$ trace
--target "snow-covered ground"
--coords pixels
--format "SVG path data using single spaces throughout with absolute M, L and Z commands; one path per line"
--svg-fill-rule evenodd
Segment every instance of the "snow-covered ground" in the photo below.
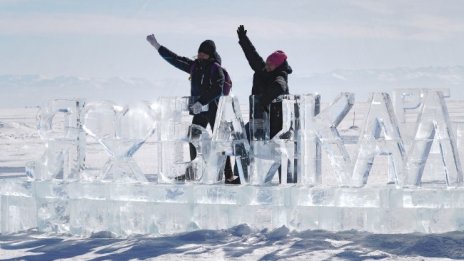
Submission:
M 0 235 L 0 260 L 130 260 L 147 259 L 170 260 L 317 260 L 452 260 L 464 259 L 464 233 L 456 232 L 441 234 L 395 234 L 389 235 L 350 231 L 331 232 L 325 231 L 305 231 L 295 232 L 283 227 L 273 230 L 258 230 L 245 224 L 224 230 L 203 230 L 154 238 L 143 236 L 136 236 L 126 239 L 113 238 L 108 234 L 97 234 L 90 238 L 81 238 L 65 235 L 51 235 L 30 231 L 9 235 Z M 0 109 L 0 179 L 24 174 L 24 164 L 39 157 L 43 150 L 43 145 L 36 132 L 35 123 L 36 108 L 17 108 L 13 109 Z M 357 106 L 355 122 L 350 116 L 340 127 L 342 132 L 352 126 L 362 124 L 362 116 L 365 112 L 366 105 Z M 454 102 L 450 108 L 451 117 L 456 117 L 463 111 L 460 104 Z M 149 152 L 142 149 L 136 156 L 141 163 Z M 97 145 L 90 144 L 87 151 L 101 153 Z M 147 164 L 140 164 L 147 172 L 154 166 Z
M 161 260 L 425 260 L 456 260 L 464 258 L 464 234 L 456 232 L 443 234 L 430 235 L 412 234 L 396 235 L 374 234 L 352 231 L 344 231 L 335 233 L 324 231 L 314 231 L 292 232 L 284 227 L 272 231 L 262 230 L 254 230 L 245 224 L 225 230 L 204 230 L 156 238 L 134 237 L 129 239 L 93 238 L 81 238 L 49 236 L 32 232 L 23 233 L 12 235 L 4 235 L 0 237 L 0 260 L 142 260 L 150 259 Z

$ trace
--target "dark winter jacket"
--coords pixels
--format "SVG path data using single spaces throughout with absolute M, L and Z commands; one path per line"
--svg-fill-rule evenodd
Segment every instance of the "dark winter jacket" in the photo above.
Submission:
M 283 94 L 289 94 L 288 83 L 288 74 L 292 74 L 292 69 L 286 61 L 281 65 L 271 72 L 267 72 L 265 69 L 265 62 L 261 56 L 260 56 L 247 36 L 240 37 L 239 42 L 249 63 L 251 68 L 254 70 L 252 91 L 252 95 L 261 95 L 261 103 L 265 108 L 266 111 L 268 107 L 271 104 L 270 111 L 270 134 L 271 138 L 282 129 L 282 108 L 281 103 L 271 103 L 274 99 Z
M 199 96 L 199 102 L 204 105 L 209 104 L 209 111 L 216 113 L 218 101 L 222 93 L 225 78 L 223 71 L 217 68 L 212 69 L 215 63 L 221 64 L 221 59 L 219 55 L 215 55 L 214 59 L 207 60 L 203 61 L 198 59 L 194 60 L 184 57 L 179 56 L 162 45 L 158 50 L 159 54 L 168 62 L 175 67 L 191 75 L 191 96 Z

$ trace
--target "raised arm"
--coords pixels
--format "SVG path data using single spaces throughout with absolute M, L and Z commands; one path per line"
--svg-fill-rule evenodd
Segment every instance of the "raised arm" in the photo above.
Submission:
M 186 57 L 179 56 L 165 47 L 159 44 L 154 35 L 155 34 L 152 34 L 147 36 L 147 40 L 158 52 L 162 58 L 175 67 L 185 72 L 190 74 L 190 70 L 192 65 L 194 61 L 193 60 Z
M 246 34 L 248 30 L 245 30 L 243 25 L 239 25 L 237 32 L 239 40 L 239 43 L 249 63 L 251 68 L 255 71 L 261 71 L 263 70 L 265 66 L 265 62 L 261 56 L 258 53 L 255 48 Z

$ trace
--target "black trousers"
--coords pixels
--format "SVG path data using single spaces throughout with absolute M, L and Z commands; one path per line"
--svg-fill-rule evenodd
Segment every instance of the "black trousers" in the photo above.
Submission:
M 198 114 L 193 116 L 192 124 L 195 124 L 204 127 L 205 129 L 209 123 L 211 127 L 211 129 L 214 129 L 215 120 L 216 114 L 214 110 L 214 113 L 210 112 L 206 112 Z M 225 179 L 230 179 L 234 176 L 231 163 L 231 159 L 228 155 L 227 157 L 224 170 Z M 196 155 L 197 155 L 195 147 L 191 144 L 189 144 L 190 148 L 190 156 L 192 160 L 195 159 Z

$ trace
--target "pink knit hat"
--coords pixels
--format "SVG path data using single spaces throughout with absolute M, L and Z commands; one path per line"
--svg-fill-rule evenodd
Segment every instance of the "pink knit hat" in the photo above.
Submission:
M 284 63 L 284 62 L 287 58 L 287 56 L 283 51 L 279 50 L 277 50 L 268 56 L 266 62 L 271 64 L 275 66 L 275 67 L 279 67 L 280 65 Z

